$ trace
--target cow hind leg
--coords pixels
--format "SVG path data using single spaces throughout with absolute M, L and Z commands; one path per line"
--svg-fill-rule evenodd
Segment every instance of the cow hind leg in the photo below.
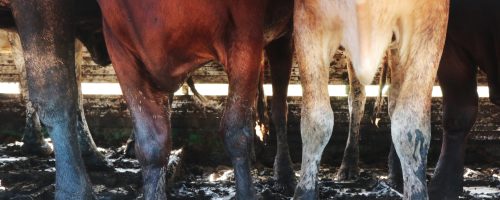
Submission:
M 26 123 L 24 128 L 22 141 L 23 141 L 22 151 L 28 154 L 42 156 L 48 156 L 53 153 L 53 149 L 44 139 L 42 130 L 42 126 L 38 115 L 32 103 L 29 99 L 28 87 L 24 57 L 23 56 L 21 42 L 18 34 L 13 32 L 8 32 L 8 38 L 12 48 L 12 53 L 14 58 L 14 62 L 19 73 L 19 78 L 21 94 L 21 98 L 23 103 L 26 107 Z
M 31 1 L 16 1 L 11 4 L 19 33 L 21 38 L 26 65 L 30 98 L 37 109 L 40 119 L 46 126 L 54 144 L 56 163 L 56 184 L 55 199 L 93 199 L 92 188 L 81 157 L 79 148 L 77 144 L 76 123 L 77 88 L 74 71 L 74 30 L 71 22 L 74 5 L 74 1 L 63 0 Z
M 275 41 L 274 41 L 266 47 L 266 53 L 267 53 L 271 69 L 271 73 L 273 89 L 272 106 L 272 113 L 271 117 L 274 125 L 277 138 L 277 151 L 273 167 L 274 169 L 275 189 L 286 194 L 292 195 L 296 185 L 295 175 L 292 167 L 292 163 L 289 150 L 287 135 L 287 115 L 288 111 L 287 98 L 287 90 L 291 72 L 292 62 L 291 40 L 290 35 L 287 35 Z
M 478 100 L 476 80 L 477 69 L 466 54 L 459 48 L 454 45 L 453 41 L 448 40 L 446 44 L 438 73 L 440 83 L 443 93 L 443 135 L 441 152 L 429 189 L 429 194 L 431 199 L 457 199 L 462 191 L 464 160 L 464 155 L 467 137 L 475 121 L 478 110 Z
M 349 107 L 349 134 L 341 166 L 337 174 L 337 180 L 352 180 L 357 178 L 359 174 L 359 139 L 360 123 L 362 119 L 364 113 L 364 109 L 366 100 L 366 95 L 364 87 L 359 81 L 356 76 L 353 68 L 351 64 L 348 64 L 348 70 L 350 87 L 348 99 Z
M 49 144 L 44 138 L 43 134 L 42 127 L 39 117 L 30 101 L 26 104 L 26 124 L 23 132 L 23 136 L 22 140 L 23 144 L 21 148 L 23 152 L 31 155 L 42 156 L 50 156 L 53 152 L 53 148 Z
M 426 167 L 427 155 L 430 139 L 430 119 L 429 106 L 432 86 L 432 81 L 428 81 L 420 85 L 421 89 L 425 87 L 425 91 L 420 91 L 415 88 L 402 87 L 398 88 L 395 87 L 396 84 L 407 85 L 394 79 L 398 79 L 393 76 L 391 92 L 389 99 L 391 122 L 391 133 L 394 146 L 397 154 L 401 162 L 402 172 L 404 179 L 404 190 L 405 194 L 404 199 L 427 199 L 427 192 L 425 171 Z M 414 96 L 409 91 L 418 91 L 419 94 Z M 411 81 L 410 79 L 405 77 L 406 81 Z M 410 76 L 413 74 L 408 74 L 405 76 Z
M 430 7 L 424 8 L 423 12 L 428 12 L 429 8 L 435 9 L 430 16 L 434 20 L 417 20 L 422 16 L 406 16 L 401 19 L 402 23 L 400 31 L 401 35 L 400 40 L 400 64 L 392 69 L 392 87 L 390 93 L 389 105 L 391 120 L 391 130 L 392 140 L 397 154 L 400 159 L 404 183 L 404 199 L 428 199 L 426 176 L 427 153 L 429 147 L 431 132 L 430 120 L 431 98 L 432 89 L 443 47 L 446 30 L 447 14 L 447 7 L 444 2 L 435 2 L 435 5 L 425 5 Z
M 322 153 L 331 136 L 333 129 L 334 118 L 328 91 L 329 70 L 329 66 L 333 53 L 338 48 L 340 41 L 340 35 L 331 30 L 324 30 L 329 26 L 315 23 L 329 23 L 327 19 L 323 19 L 324 13 L 316 13 L 310 12 L 304 2 L 298 2 L 295 3 L 294 26 L 299 26 L 294 28 L 294 38 L 295 52 L 300 71 L 301 81 L 303 91 L 303 95 L 300 128 L 301 126 L 302 150 L 302 159 L 300 177 L 294 195 L 294 199 L 319 199 L 318 176 L 317 178 Z

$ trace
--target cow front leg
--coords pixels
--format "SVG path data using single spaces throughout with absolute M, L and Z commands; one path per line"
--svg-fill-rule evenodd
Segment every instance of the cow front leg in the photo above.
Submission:
M 133 117 L 135 140 L 135 154 L 141 165 L 143 180 L 144 195 L 145 199 L 167 199 L 166 190 L 167 182 L 166 177 L 168 160 L 171 149 L 171 128 L 169 111 L 170 107 L 168 103 L 168 98 L 165 93 L 155 91 L 150 88 L 142 88 L 138 85 L 132 87 L 128 85 L 122 86 L 127 93 L 126 97 L 129 108 Z M 138 88 L 136 90 L 131 88 Z
M 250 162 L 253 139 L 254 138 L 253 121 L 253 116 L 254 108 L 252 105 L 256 96 L 248 97 L 244 96 L 250 93 L 255 92 L 250 89 L 245 91 L 247 94 L 235 94 L 241 92 L 235 92 L 229 95 L 228 100 L 221 127 L 222 131 L 221 131 L 224 136 L 224 142 L 225 148 L 229 155 L 233 165 L 236 183 L 236 199 L 255 199 L 255 191 L 250 172 Z M 233 83 L 231 80 L 229 84 Z M 234 88 L 229 90 L 234 90 Z
M 331 136 L 333 129 L 334 118 L 328 91 L 329 69 L 329 64 L 333 55 L 339 45 L 340 39 L 340 35 L 329 29 L 334 27 L 328 26 L 322 23 L 328 23 L 335 24 L 327 19 L 323 19 L 329 14 L 318 12 L 310 12 L 314 10 L 329 12 L 323 8 L 323 5 L 302 1 L 296 1 L 295 5 L 294 22 L 294 36 L 295 52 L 300 71 L 300 75 L 303 92 L 302 98 L 301 123 L 300 121 L 302 144 L 302 159 L 300 177 L 294 195 L 294 199 L 319 199 L 318 178 L 318 174 L 320 162 L 323 151 Z
M 168 93 L 161 90 L 158 87 L 151 79 L 151 75 L 147 72 L 141 62 L 109 31 L 106 23 L 104 23 L 104 33 L 106 38 L 106 42 L 119 83 L 131 114 L 134 126 L 135 144 L 135 154 L 141 166 L 143 182 L 143 187 L 144 199 L 149 200 L 167 199 L 166 187 L 167 177 L 166 175 L 168 160 L 172 145 L 171 137 L 170 110 Z
M 42 156 L 48 156 L 53 153 L 53 149 L 44 139 L 42 130 L 42 126 L 38 115 L 32 103 L 29 99 L 28 85 L 27 80 L 25 64 L 21 43 L 21 41 L 18 34 L 14 32 L 8 32 L 8 38 L 12 48 L 12 52 L 14 59 L 14 63 L 19 73 L 20 91 L 21 99 L 23 103 L 26 107 L 26 122 L 25 127 L 23 131 L 23 137 L 22 139 L 23 143 L 22 147 L 22 151 L 28 154 Z
M 224 143 L 226 151 L 229 155 L 233 165 L 236 182 L 236 199 L 240 200 L 245 199 L 256 199 L 255 190 L 250 172 L 251 163 L 250 159 L 254 137 L 254 117 L 258 83 L 263 55 L 263 39 L 261 34 L 249 36 L 242 30 L 238 30 L 233 33 L 235 35 L 229 49 L 228 62 L 225 66 L 228 73 L 229 87 L 229 92 L 225 111 L 221 123 L 221 133 L 224 137 Z M 259 33 L 258 28 L 254 32 Z
M 359 172 L 359 139 L 360 123 L 363 117 L 366 99 L 366 95 L 364 86 L 360 83 L 356 76 L 353 67 L 349 62 L 348 67 L 349 82 L 350 86 L 348 99 L 349 109 L 349 133 L 347 142 L 341 166 L 337 174 L 337 180 L 353 180 L 358 178 Z
M 37 110 L 41 121 L 45 124 L 52 139 L 54 146 L 56 162 L 56 184 L 55 199 L 93 199 L 92 187 L 84 167 L 77 141 L 76 124 L 77 87 L 75 78 L 74 47 L 74 38 L 73 16 L 75 4 L 70 0 L 29 1 L 15 0 L 11 5 L 22 43 L 26 66 L 30 98 Z
M 450 39 L 446 41 L 445 47 L 438 72 L 438 76 L 443 94 L 443 133 L 441 153 L 429 188 L 429 193 L 430 199 L 440 200 L 443 199 L 457 199 L 462 191 L 465 149 L 468 135 L 475 121 L 478 110 L 478 100 L 476 79 L 477 69 L 476 65 L 472 62 L 462 48 L 455 46 L 453 40 Z

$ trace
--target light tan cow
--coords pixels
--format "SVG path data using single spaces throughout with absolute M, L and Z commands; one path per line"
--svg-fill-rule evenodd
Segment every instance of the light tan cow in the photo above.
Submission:
M 389 96 L 389 110 L 392 123 L 391 129 L 393 141 L 403 169 L 405 199 L 428 199 L 425 174 L 427 155 L 430 139 L 430 104 L 432 88 L 444 43 L 448 14 L 448 0 L 329 0 L 296 0 L 294 18 L 294 41 L 303 90 L 301 129 L 303 149 L 300 179 L 295 192 L 295 199 L 318 199 L 317 173 L 322 153 L 333 131 L 333 113 L 331 109 L 327 87 L 328 83 L 328 67 L 333 54 L 340 45 L 344 46 L 352 61 L 354 72 L 362 84 L 370 83 L 394 33 L 399 50 L 399 65 L 391 68 L 392 84 Z

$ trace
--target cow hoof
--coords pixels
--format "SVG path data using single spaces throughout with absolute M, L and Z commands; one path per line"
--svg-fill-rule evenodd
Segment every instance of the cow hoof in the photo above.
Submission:
M 359 177 L 359 167 L 355 166 L 357 167 L 341 167 L 338 171 L 336 175 L 336 179 L 339 181 L 346 181 L 357 180 Z
M 292 196 L 296 187 L 296 181 L 295 174 L 291 166 L 292 165 L 288 163 L 285 165 L 279 165 L 282 166 L 274 170 L 274 178 L 275 182 L 273 186 L 274 191 L 276 191 L 280 193 L 288 196 Z
M 271 200 L 284 199 L 288 199 L 287 197 L 280 193 L 275 193 L 268 189 L 266 189 L 260 194 L 258 194 L 257 199 L 260 200 Z
M 21 148 L 22 152 L 25 154 L 43 157 L 47 157 L 53 154 L 53 149 L 48 143 L 44 141 L 43 143 L 39 144 L 32 144 L 24 143 L 22 147 Z
M 405 192 L 402 190 L 404 190 L 403 183 L 397 180 L 394 180 L 390 178 L 387 181 L 387 183 L 390 187 L 399 192 L 401 193 Z
M 297 187 L 295 191 L 295 193 L 293 199 L 296 200 L 314 200 L 319 199 L 319 191 L 312 189 L 306 189 L 299 187 Z
M 57 195 L 56 193 L 56 197 L 54 199 L 58 200 L 69 199 L 79 199 L 92 200 L 96 200 L 98 199 L 95 194 L 92 193 L 84 194 L 81 195 L 81 198 L 75 197 L 75 193 L 71 193 L 69 194 L 65 194 Z
M 446 185 L 444 188 L 443 185 L 438 186 L 437 184 L 433 185 L 432 182 L 428 189 L 428 193 L 429 197 L 430 200 L 447 200 L 458 199 L 460 194 L 463 192 L 462 186 L 458 185 L 455 185 L 455 187 L 450 187 L 450 185 Z M 451 189 L 454 188 L 456 189 Z
M 112 171 L 115 169 L 109 161 L 101 155 L 93 155 L 91 156 L 84 156 L 83 158 L 86 169 L 90 171 Z
M 429 193 L 429 200 L 452 200 L 459 199 L 459 194 L 449 195 L 443 195 L 441 191 L 441 193 L 437 192 L 433 192 L 435 193 Z
M 273 190 L 287 196 L 291 196 L 295 193 L 294 192 L 296 186 L 296 182 L 292 179 L 293 180 L 283 181 L 278 180 L 274 183 L 273 188 Z
M 431 188 L 429 188 L 429 200 L 440 200 L 445 199 L 443 193 L 440 191 L 436 191 Z
M 95 200 L 98 199 L 95 194 L 94 194 L 91 186 L 87 186 L 89 187 L 85 187 L 84 191 L 68 191 L 72 189 L 71 188 L 59 189 L 56 188 L 55 195 L 54 199 L 58 200 L 75 199 Z

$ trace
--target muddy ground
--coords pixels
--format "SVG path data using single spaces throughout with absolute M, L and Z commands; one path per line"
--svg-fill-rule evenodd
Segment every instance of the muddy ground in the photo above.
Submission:
M 53 199 L 55 170 L 53 158 L 29 157 L 22 154 L 20 150 L 20 142 L 0 145 L 0 199 Z M 232 199 L 235 193 L 234 182 L 234 176 L 229 166 L 210 167 L 206 166 L 191 166 L 178 164 L 175 180 L 170 183 L 169 199 Z M 333 178 L 337 168 L 330 166 L 322 166 L 320 172 L 320 199 L 401 199 L 401 194 L 389 187 L 386 183 L 386 175 L 385 163 L 374 166 L 362 166 L 364 169 L 359 180 L 350 182 L 337 182 Z M 141 199 L 141 178 L 138 160 L 121 158 L 122 148 L 102 149 L 115 168 L 115 171 L 97 171 L 89 172 L 98 199 L 118 199 L 122 200 L 135 199 Z M 500 168 L 496 166 L 468 166 L 464 175 L 465 179 L 465 188 L 460 199 L 500 199 Z M 272 169 L 256 164 L 253 171 L 256 189 L 263 199 L 291 199 L 291 197 L 281 194 L 277 191 L 273 190 Z M 297 175 L 300 166 L 296 164 Z M 430 178 L 432 171 L 432 167 L 428 172 Z

